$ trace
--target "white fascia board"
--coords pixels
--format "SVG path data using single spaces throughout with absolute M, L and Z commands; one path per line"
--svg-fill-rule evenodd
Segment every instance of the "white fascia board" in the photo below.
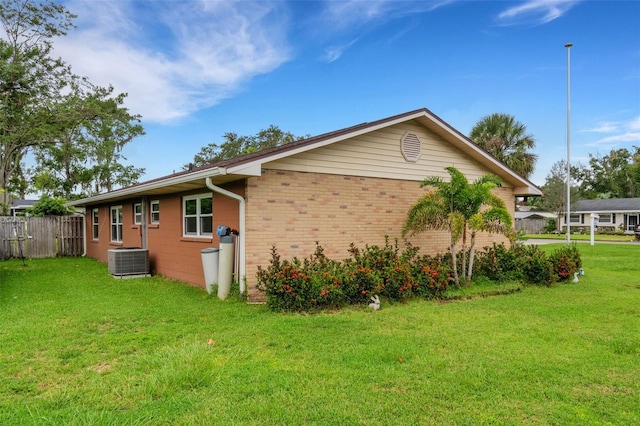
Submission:
M 250 163 L 228 168 L 226 171 L 227 174 L 241 175 L 254 176 L 261 176 L 262 173 L 261 168 L 261 162 L 255 161 Z
M 534 187 L 528 186 L 524 186 L 526 187 L 518 187 L 514 188 L 514 193 L 518 196 L 543 196 L 543 195 L 542 191 L 532 188 Z
M 144 192 L 156 190 L 166 186 L 177 185 L 205 178 L 226 175 L 226 168 L 218 167 L 199 171 L 188 173 L 173 177 L 169 177 L 121 189 L 73 201 L 67 203 L 68 206 L 81 206 L 109 200 L 116 197 L 120 198 L 137 195 Z

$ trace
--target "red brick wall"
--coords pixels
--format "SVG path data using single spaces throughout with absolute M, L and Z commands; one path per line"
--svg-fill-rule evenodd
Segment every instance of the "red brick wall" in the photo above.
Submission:
M 408 210 L 425 191 L 418 182 L 386 179 L 353 177 L 325 174 L 264 170 L 262 176 L 249 179 L 247 185 L 247 224 L 246 239 L 247 261 L 247 283 L 250 290 L 255 287 L 255 275 L 258 265 L 266 266 L 269 262 L 271 246 L 275 244 L 283 258 L 306 257 L 314 251 L 316 240 L 320 243 L 329 257 L 340 260 L 347 258 L 349 245 L 353 242 L 359 247 L 369 244 L 383 245 L 386 234 L 393 240 L 401 237 L 401 230 Z M 408 239 L 411 243 L 420 247 L 422 253 L 437 253 L 446 251 L 449 245 L 449 234 L 444 232 L 428 232 Z M 495 192 L 503 198 L 512 214 L 515 208 L 513 192 L 510 188 L 500 188 Z M 508 241 L 503 236 L 484 234 L 478 237 L 478 246 L 481 247 L 493 241 Z
M 140 200 L 127 200 L 106 205 L 94 206 L 88 206 L 86 214 L 87 255 L 106 263 L 108 250 L 120 247 L 142 247 L 141 228 L 137 225 L 133 225 L 133 203 Z M 111 242 L 111 221 L 110 210 L 112 206 L 122 206 L 123 216 L 122 242 Z M 98 240 L 93 240 L 92 215 L 93 209 L 97 207 L 99 210 L 99 217 L 98 228 L 99 236 Z
M 173 194 L 169 196 L 149 196 L 147 201 L 160 200 L 160 224 L 148 224 L 147 238 L 152 272 L 205 288 L 200 252 L 203 248 L 219 246 L 219 238 L 215 235 L 211 238 L 183 238 L 182 223 L 182 196 L 191 194 L 210 193 L 210 189 L 202 188 L 201 190 L 180 194 Z M 87 255 L 107 263 L 107 250 L 119 247 L 142 247 L 141 227 L 133 224 L 133 203 L 140 202 L 139 197 L 121 202 L 99 206 L 100 224 L 98 241 L 92 241 L 92 209 L 96 206 L 87 206 L 86 226 L 88 239 L 87 248 Z M 237 201 L 219 194 L 213 193 L 214 214 L 213 219 L 214 231 L 221 224 L 237 229 L 239 209 Z M 110 243 L 110 205 L 123 205 L 123 244 Z M 231 185 L 225 185 L 224 188 L 239 194 L 244 195 L 244 180 Z

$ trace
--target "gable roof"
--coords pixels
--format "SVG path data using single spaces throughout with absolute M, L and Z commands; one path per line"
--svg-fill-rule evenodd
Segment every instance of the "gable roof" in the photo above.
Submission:
M 18 199 L 12 201 L 10 208 L 13 209 L 23 209 L 34 206 L 34 204 L 38 202 L 38 200 Z
M 543 219 L 556 218 L 557 216 L 555 213 L 538 211 L 516 211 L 514 217 L 516 219 Z
M 159 195 L 201 188 L 205 186 L 205 180 L 208 176 L 216 185 L 252 176 L 260 176 L 263 164 L 325 146 L 400 123 L 415 120 L 476 161 L 514 187 L 515 195 L 541 196 L 543 192 L 530 181 L 514 171 L 427 109 L 423 108 L 375 121 L 365 123 L 292 142 L 287 144 L 215 163 L 151 180 L 125 188 L 70 202 L 70 206 L 81 206 L 106 201 L 115 201 L 135 196 L 146 195 Z
M 615 199 L 604 199 L 582 200 L 576 202 L 573 209 L 576 212 L 640 212 L 640 198 L 619 198 Z

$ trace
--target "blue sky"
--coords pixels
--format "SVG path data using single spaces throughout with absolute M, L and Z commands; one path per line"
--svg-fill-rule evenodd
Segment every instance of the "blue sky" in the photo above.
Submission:
M 147 170 L 144 180 L 169 174 L 191 160 L 203 145 L 221 141 L 225 131 L 249 136 L 272 124 L 298 135 L 315 135 L 425 107 L 467 136 L 475 123 L 488 114 L 500 112 L 514 115 L 536 139 L 537 166 L 531 180 L 541 186 L 553 163 L 566 158 L 567 50 L 564 43 L 571 42 L 571 161 L 586 163 L 589 154 L 606 154 L 612 149 L 640 146 L 640 1 L 545 0 L 531 1 L 296 1 L 120 1 L 72 0 L 64 2 L 77 16 L 77 29 L 55 42 L 56 53 L 72 65 L 74 72 L 100 85 L 113 84 L 117 92 L 128 92 L 127 107 L 142 118 L 147 134 L 128 145 L 124 152 L 130 163 Z

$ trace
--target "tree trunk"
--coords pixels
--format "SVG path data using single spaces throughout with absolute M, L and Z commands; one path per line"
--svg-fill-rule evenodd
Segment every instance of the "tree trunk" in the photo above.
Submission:
M 468 271 L 466 279 L 466 285 L 469 286 L 472 278 L 473 271 L 473 267 L 475 252 L 475 234 L 472 234 L 471 239 L 471 243 L 469 251 L 469 258 Z
M 467 258 L 466 245 L 466 225 L 463 231 L 461 255 L 462 257 L 462 263 L 461 267 L 462 271 L 462 277 L 466 285 L 466 267 L 467 261 L 466 263 Z
M 452 263 L 454 279 L 454 284 L 455 282 L 456 287 L 460 287 L 459 282 L 459 278 L 457 268 L 457 257 L 455 247 L 455 243 L 452 237 L 451 242 L 451 247 Z

